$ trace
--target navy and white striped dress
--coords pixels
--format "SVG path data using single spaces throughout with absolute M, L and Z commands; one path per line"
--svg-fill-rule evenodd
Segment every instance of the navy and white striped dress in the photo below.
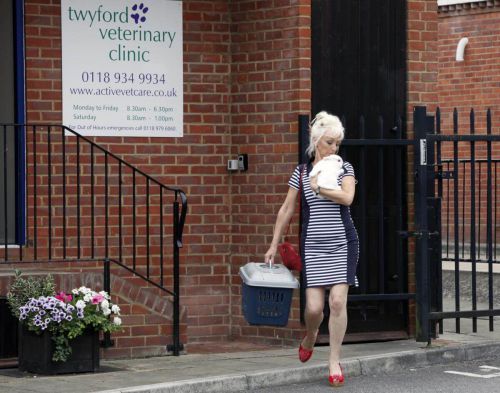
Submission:
M 356 275 L 356 270 L 359 252 L 359 243 L 357 233 L 352 220 L 349 207 L 341 205 L 330 200 L 318 198 L 312 190 L 310 184 L 309 174 L 312 169 L 311 163 L 306 166 L 302 165 L 296 167 L 288 183 L 290 187 L 299 190 L 299 174 L 302 170 L 302 193 L 301 197 L 302 211 L 302 221 L 301 254 L 306 287 L 330 287 L 336 284 L 345 283 L 358 286 L 358 281 Z M 351 163 L 344 162 L 343 168 L 344 172 L 339 178 L 339 186 L 345 176 L 355 176 Z

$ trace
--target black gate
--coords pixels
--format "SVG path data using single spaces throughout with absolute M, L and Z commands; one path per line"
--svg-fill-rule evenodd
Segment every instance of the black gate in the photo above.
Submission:
M 388 128 L 383 118 L 379 117 L 378 122 L 369 126 L 365 124 L 365 118 L 361 117 L 356 127 L 360 139 L 344 139 L 339 154 L 354 167 L 358 183 L 354 202 L 350 208 L 352 217 L 359 235 L 360 245 L 360 256 L 357 272 L 359 287 L 350 289 L 348 299 L 348 325 L 345 341 L 358 341 L 409 338 L 408 324 L 409 320 L 408 304 L 410 299 L 414 299 L 415 294 L 408 291 L 408 253 L 407 220 L 408 212 L 407 189 L 407 158 L 413 151 L 414 140 L 404 138 L 402 119 L 398 120 L 391 136 L 384 131 Z M 308 141 L 308 116 L 300 116 L 300 162 L 306 162 L 305 151 Z M 329 307 L 325 300 L 324 319 L 317 342 L 327 342 Z M 305 291 L 301 286 L 301 311 L 305 306 Z
M 311 5 L 312 10 L 311 27 L 312 40 L 311 49 L 312 114 L 325 110 L 342 117 L 347 139 L 342 144 L 340 155 L 354 166 L 359 182 L 351 211 L 361 239 L 360 261 L 358 272 L 360 287 L 349 292 L 349 321 L 346 341 L 408 337 L 408 299 L 413 296 L 408 293 L 406 240 L 398 235 L 407 226 L 406 201 L 406 158 L 413 140 L 407 142 L 404 116 L 406 109 L 406 33 L 407 5 L 405 0 L 312 0 Z M 323 323 L 320 332 L 327 335 L 327 322 Z M 306 138 L 308 131 L 306 122 L 302 133 Z
M 471 331 L 477 332 L 478 319 L 487 317 L 490 332 L 494 327 L 494 316 L 500 315 L 500 310 L 494 302 L 494 266 L 500 262 L 498 232 L 500 218 L 498 190 L 499 186 L 500 134 L 492 131 L 492 118 L 490 109 L 482 119 L 485 130 L 476 133 L 476 116 L 473 109 L 469 115 L 469 129 L 467 134 L 459 131 L 459 114 L 455 108 L 453 115 L 453 121 L 448 130 L 443 130 L 439 108 L 434 116 L 428 116 L 425 107 L 416 107 L 414 113 L 415 142 L 418 147 L 415 156 L 415 182 L 416 224 L 417 230 L 413 233 L 416 237 L 417 319 L 417 340 L 429 342 L 436 332 L 438 322 L 439 332 L 443 332 L 443 319 L 455 319 L 454 332 L 461 333 L 461 318 L 471 318 Z

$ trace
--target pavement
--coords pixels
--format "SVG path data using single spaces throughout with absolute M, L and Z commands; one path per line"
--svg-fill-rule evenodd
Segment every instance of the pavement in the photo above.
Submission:
M 231 352 L 186 354 L 177 357 L 171 356 L 126 360 L 101 360 L 101 369 L 97 373 L 50 376 L 42 376 L 19 372 L 17 368 L 0 370 L 0 392 L 19 393 L 44 392 L 85 393 L 89 392 L 110 393 L 160 393 L 237 392 L 279 385 L 319 380 L 327 381 L 328 346 L 316 346 L 313 356 L 309 362 L 303 364 L 298 361 L 297 348 L 253 349 L 247 344 L 235 342 L 220 346 L 221 350 L 231 347 Z M 445 332 L 428 346 L 413 339 L 393 341 L 349 344 L 343 344 L 341 363 L 347 378 L 362 375 L 375 375 L 397 373 L 403 370 L 455 362 L 496 358 L 500 355 L 500 332 L 487 332 L 487 320 L 481 320 L 478 326 L 479 333 L 470 333 L 470 321 L 462 320 L 463 335 L 449 332 L 454 328 L 454 321 L 448 321 L 445 325 Z

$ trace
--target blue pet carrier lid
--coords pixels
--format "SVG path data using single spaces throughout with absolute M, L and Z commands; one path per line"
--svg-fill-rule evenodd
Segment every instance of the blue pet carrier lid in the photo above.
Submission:
M 293 275 L 283 264 L 271 264 L 250 262 L 240 268 L 239 273 L 245 284 L 251 286 L 256 286 L 278 288 L 299 288 L 299 282 Z

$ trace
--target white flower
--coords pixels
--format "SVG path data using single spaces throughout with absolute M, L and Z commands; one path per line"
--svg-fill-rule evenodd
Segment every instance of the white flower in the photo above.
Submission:
M 113 320 L 113 323 L 118 326 L 120 326 L 122 323 L 122 321 L 120 317 L 115 316 Z
M 86 293 L 88 294 L 85 294 L 83 298 L 86 303 L 87 301 L 87 303 L 91 301 L 92 299 L 92 295 L 90 293 Z
M 88 288 L 83 286 L 79 288 L 78 291 L 84 294 L 85 295 L 91 292 L 92 291 Z
M 100 291 L 99 294 L 103 296 L 107 299 L 109 300 L 110 298 L 110 296 L 106 291 L 102 290 L 104 291 Z
M 104 310 L 104 307 L 102 311 L 105 317 L 106 316 L 107 316 L 111 314 L 111 310 L 109 308 L 105 308 Z
M 100 304 L 100 306 L 101 306 L 103 310 L 109 309 L 109 304 L 108 300 L 104 299 Z
M 75 296 L 76 295 L 79 293 L 78 289 L 73 289 L 72 292 Z
M 120 313 L 120 307 L 117 305 L 112 305 L 111 309 L 113 313 L 119 315 Z
M 76 303 L 76 308 L 80 309 L 84 309 L 86 307 L 86 303 L 82 300 L 78 300 Z

